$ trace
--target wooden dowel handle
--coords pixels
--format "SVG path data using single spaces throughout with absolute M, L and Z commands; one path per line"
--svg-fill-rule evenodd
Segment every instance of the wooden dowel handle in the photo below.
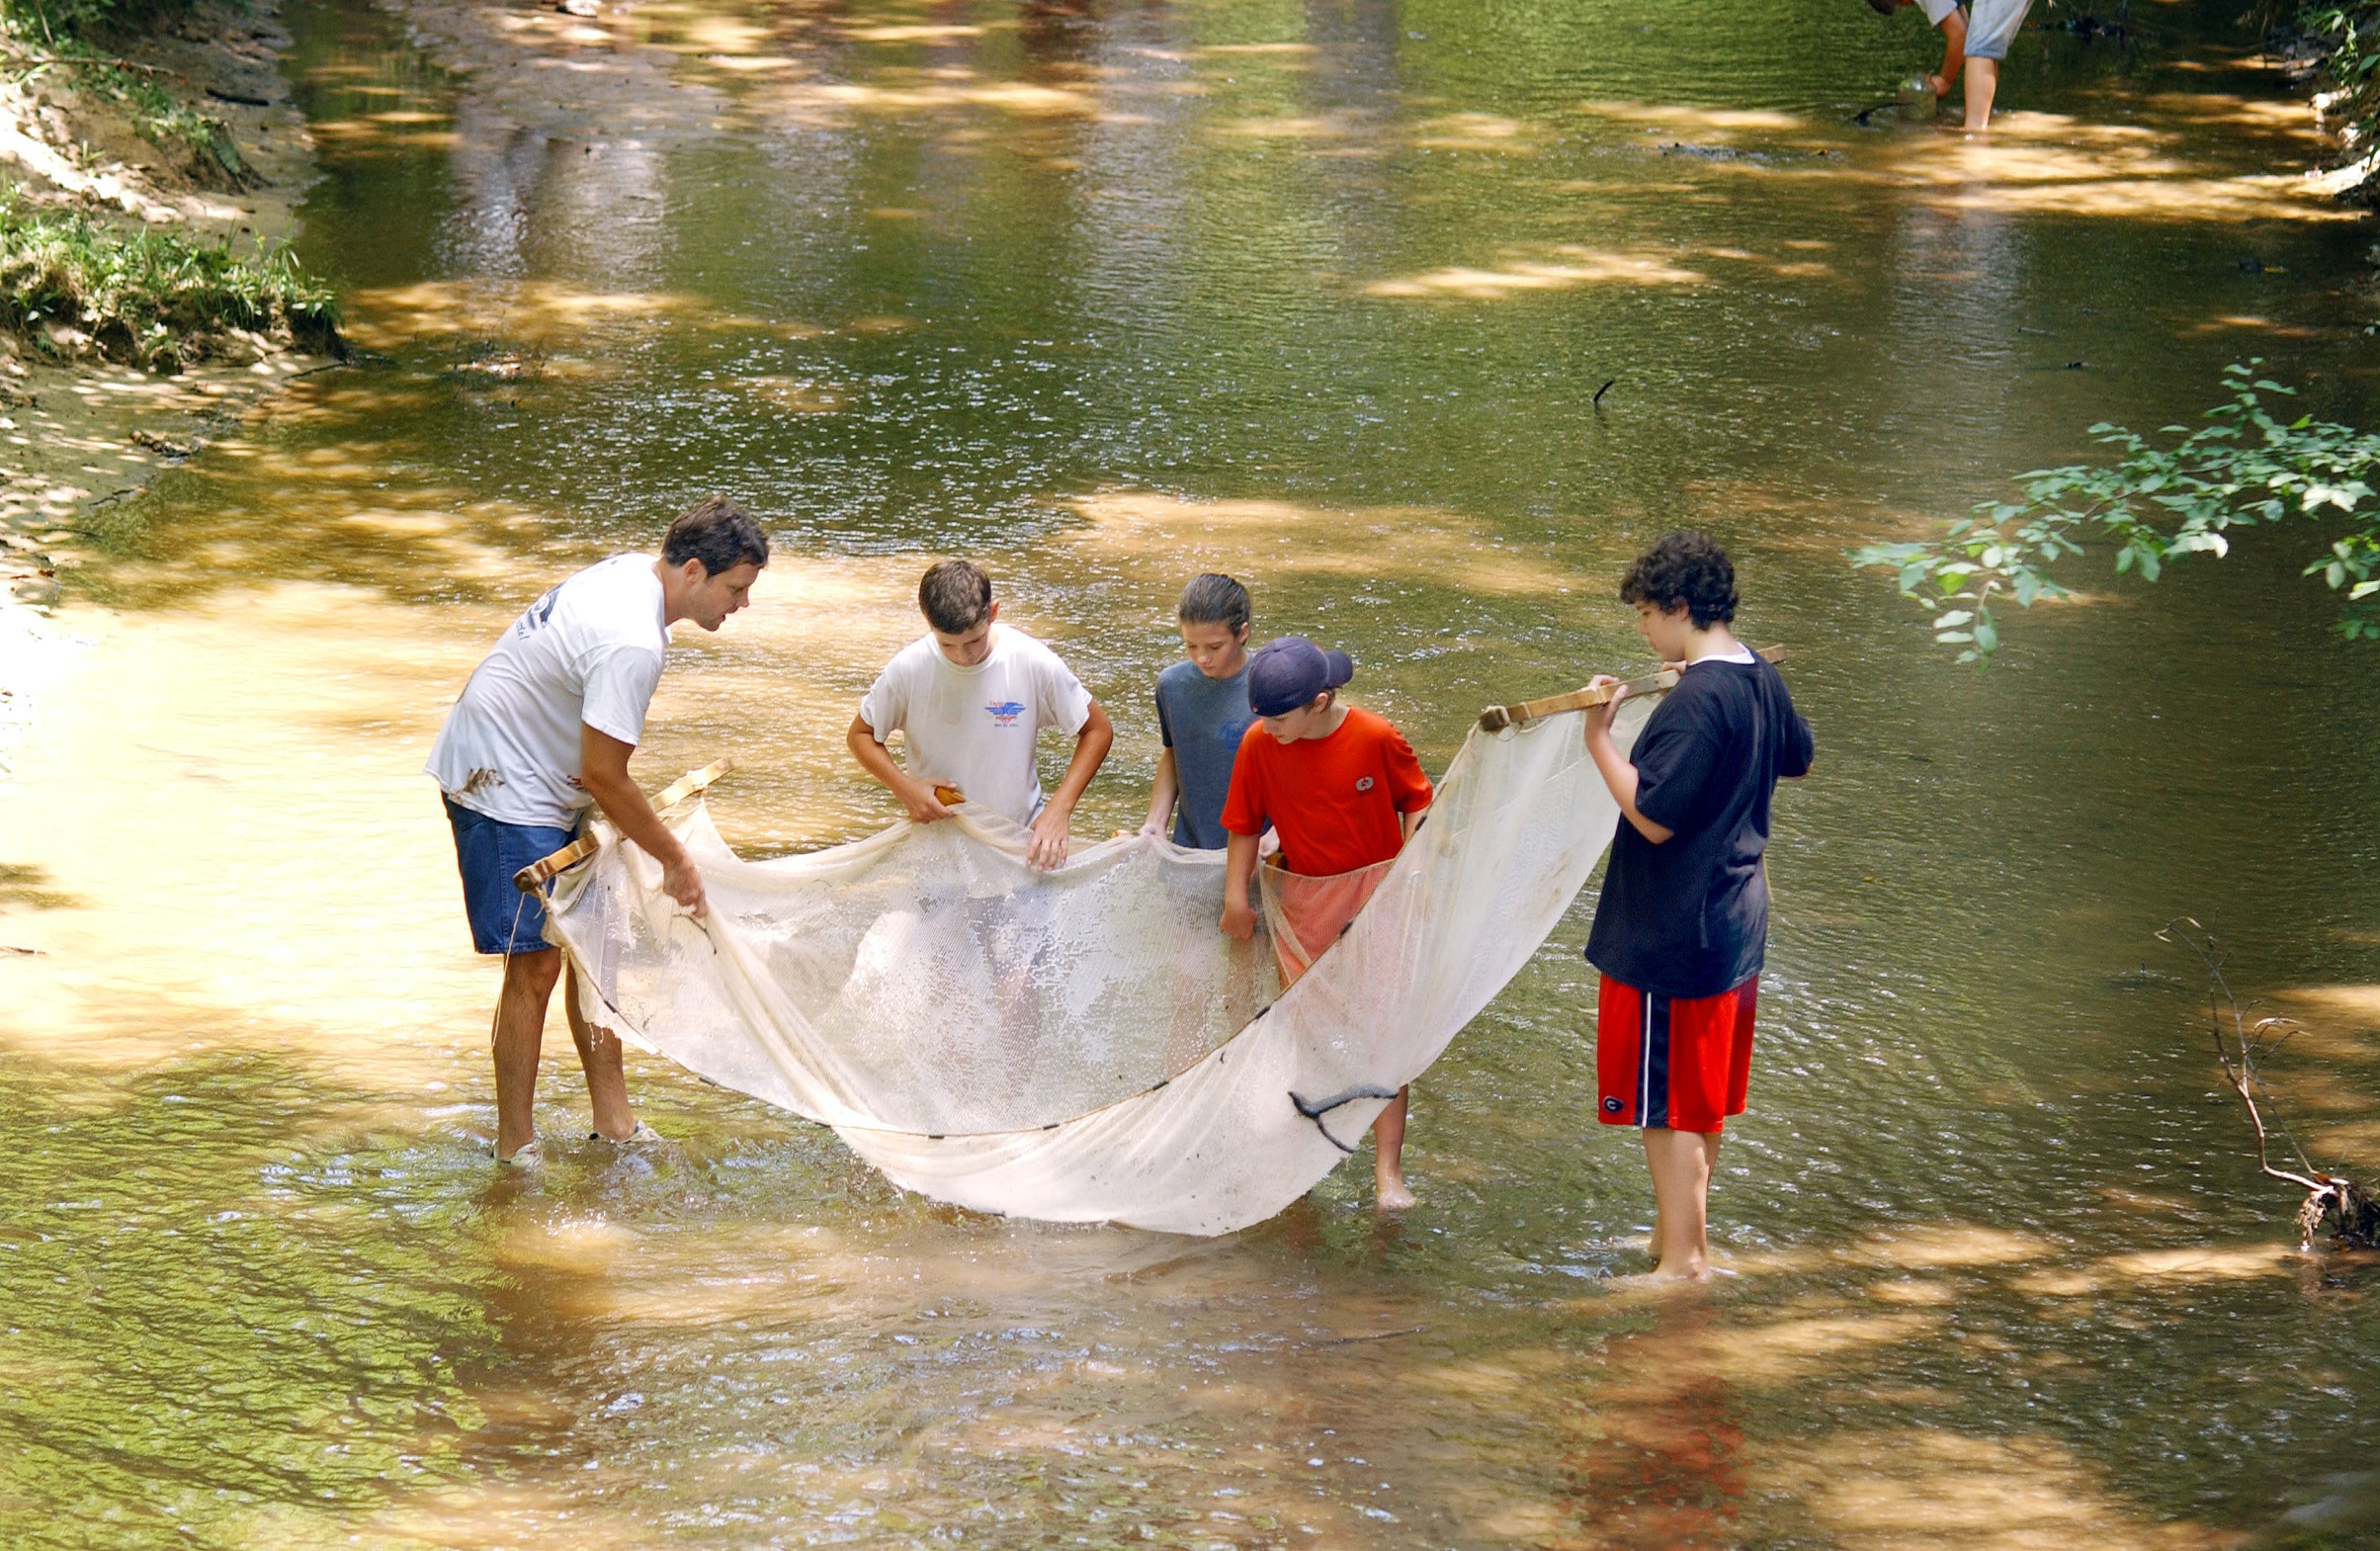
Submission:
M 1665 668 L 1620 685 L 1593 689 L 1583 688 L 1562 695 L 1511 705 L 1486 707 L 1478 719 L 1482 731 L 1496 732 L 1548 716 L 1609 704 L 1621 690 L 1633 696 L 1659 692 L 1675 686 L 1678 672 Z M 1781 645 L 1760 648 L 1755 654 L 1772 663 L 1783 661 L 1788 653 Z
M 529 893 L 572 866 L 596 854 L 599 848 L 594 836 L 586 834 L 516 872 L 513 881 L 518 892 Z M 653 798 L 652 805 L 657 814 L 665 815 L 735 768 L 732 758 L 722 758 L 678 778 Z

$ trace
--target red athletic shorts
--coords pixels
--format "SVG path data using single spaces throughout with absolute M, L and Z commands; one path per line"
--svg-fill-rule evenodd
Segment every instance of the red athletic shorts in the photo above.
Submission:
M 1757 975 L 1730 991 L 1702 998 L 1680 999 L 1645 992 L 1605 976 L 1601 978 L 1598 1004 L 1597 1066 L 1600 1121 L 1607 1124 L 1720 1133 L 1725 1117 L 1744 1111 L 1754 1021 Z

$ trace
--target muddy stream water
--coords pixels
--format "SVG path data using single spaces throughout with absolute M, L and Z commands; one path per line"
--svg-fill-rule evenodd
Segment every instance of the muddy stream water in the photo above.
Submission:
M 2309 1023 L 2270 1072 L 2309 1153 L 2380 1173 L 2380 785 L 2371 763 L 2380 654 L 2333 641 L 2306 531 L 2248 538 L 2234 558 L 2017 617 L 1989 675 L 1956 669 L 1883 578 L 1844 561 L 2089 450 L 2087 426 L 2193 418 L 2249 355 L 2338 416 L 2373 411 L 2361 222 L 2304 196 L 2305 113 L 2240 52 L 2226 5 L 2135 5 L 2143 46 L 2025 33 L 1994 144 L 1854 115 L 1932 48 L 1921 23 L 1826 2 L 642 5 L 603 16 L 298 0 L 290 62 L 328 170 L 304 206 L 300 252 L 344 289 L 360 358 L 99 516 L 1 805 L 0 1048 L 0 1540 L 23 1547 L 1042 1545 L 2149 1548 L 2358 1544 L 2380 1524 L 2374 1267 L 2296 1251 L 2289 1190 L 2262 1179 L 2207 1058 L 2202 976 L 2151 933 L 2185 911 L 2217 928 L 2242 988 Z M 550 1031 L 542 1172 L 509 1178 L 488 1162 L 490 965 L 471 956 L 424 746 L 478 653 L 527 599 L 717 488 L 763 513 L 779 548 L 750 612 L 676 648 L 637 768 L 648 784 L 732 753 L 713 810 L 753 855 L 852 839 L 895 817 L 840 747 L 856 696 L 917 625 L 911 589 L 929 557 L 972 554 L 1115 715 L 1120 741 L 1077 820 L 1086 837 L 1136 823 L 1158 746 L 1148 685 L 1175 654 L 1169 601 L 1201 567 L 1250 579 L 1262 635 L 1300 630 L 1352 650 L 1356 685 L 1442 771 L 1477 710 L 1641 660 L 1614 579 L 1637 545 L 1690 522 L 1736 549 L 1747 639 L 1785 643 L 1820 759 L 1778 802 L 1774 925 L 1750 1113 L 1730 1127 L 1713 1208 L 1724 1276 L 1706 1297 L 1658 1297 L 1639 1282 L 1651 1197 L 1634 1140 L 1594 1124 L 1586 898 L 1417 1088 L 1408 1163 L 1421 1205 L 1377 1219 L 1361 1159 L 1275 1221 L 1219 1242 L 981 1219 L 895 1193 L 817 1129 L 644 1058 L 630 1077 L 660 1150 L 591 1148 L 566 1038 Z

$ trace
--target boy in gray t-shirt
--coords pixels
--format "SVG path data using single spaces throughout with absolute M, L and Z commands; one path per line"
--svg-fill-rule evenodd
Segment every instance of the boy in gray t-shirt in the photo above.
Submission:
M 1245 587 L 1230 576 L 1210 572 L 1195 577 L 1181 595 L 1177 618 L 1188 660 L 1169 665 L 1158 677 L 1154 693 L 1164 750 L 1159 759 L 1143 834 L 1161 835 L 1170 815 L 1172 843 L 1185 848 L 1221 850 L 1230 840 L 1220 820 L 1240 739 L 1254 719 L 1247 695 L 1249 600 Z

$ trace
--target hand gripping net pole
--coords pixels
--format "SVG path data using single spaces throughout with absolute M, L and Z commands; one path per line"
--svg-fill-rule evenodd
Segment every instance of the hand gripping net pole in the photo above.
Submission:
M 704 874 L 709 913 L 693 919 L 660 893 L 658 865 L 599 824 L 597 854 L 556 879 L 547 930 L 568 953 L 591 1019 L 710 1079 L 825 1124 L 898 1186 L 982 1212 L 1208 1235 L 1230 1232 L 1272 1216 L 1325 1176 L 1399 1088 L 1418 1076 L 1530 958 L 1567 911 L 1611 837 L 1618 811 L 1584 750 L 1577 711 L 1471 735 L 1441 783 L 1427 819 L 1350 924 L 1284 992 L 1265 930 L 1244 944 L 1219 932 L 1225 858 L 1139 836 L 1092 845 L 1051 875 L 1030 870 L 1016 825 L 974 818 L 896 826 L 849 845 L 753 864 L 736 858 L 696 800 L 667 818 Z M 1301 881 L 1260 867 L 1268 920 L 1299 919 Z M 1625 745 L 1645 712 L 1627 709 L 1618 733 Z

